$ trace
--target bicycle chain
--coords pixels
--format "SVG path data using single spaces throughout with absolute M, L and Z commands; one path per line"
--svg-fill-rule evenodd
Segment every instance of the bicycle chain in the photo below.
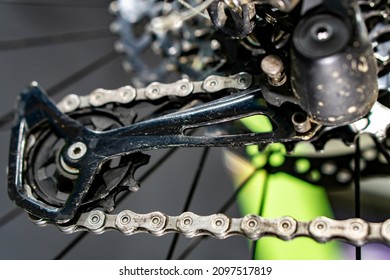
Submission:
M 150 84 L 146 87 L 136 89 L 130 86 L 126 86 L 113 90 L 109 90 L 100 88 L 93 91 L 88 96 L 80 96 L 73 94 L 67 95 L 63 100 L 58 103 L 58 108 L 64 113 L 69 113 L 79 109 L 91 107 L 99 107 L 111 103 L 130 104 L 135 101 L 150 101 L 170 96 L 184 97 L 198 93 L 214 93 L 226 89 L 231 89 L 244 90 L 248 88 L 252 85 L 253 79 L 252 75 L 245 72 L 240 73 L 227 77 L 213 75 L 209 76 L 203 81 L 190 81 L 186 79 L 179 80 L 173 83 L 167 84 L 155 82 Z
M 208 216 L 200 216 L 190 212 L 185 212 L 178 216 L 170 216 L 160 212 L 152 212 L 144 214 L 135 213 L 129 210 L 125 210 L 117 214 L 107 214 L 99 210 L 94 210 L 82 213 L 76 221 L 65 224 L 52 223 L 46 220 L 29 215 L 33 222 L 41 227 L 50 224 L 54 224 L 62 231 L 66 233 L 72 233 L 80 231 L 87 231 L 100 234 L 110 230 L 115 230 L 127 235 L 145 232 L 157 236 L 172 232 L 179 233 L 189 238 L 206 235 L 221 239 L 234 235 L 241 235 L 253 240 L 257 240 L 264 236 L 275 236 L 284 240 L 288 240 L 301 236 L 308 237 L 320 242 L 327 242 L 337 238 L 357 246 L 374 241 L 390 245 L 390 219 L 380 223 L 371 223 L 358 218 L 353 218 L 345 220 L 335 220 L 325 217 L 318 217 L 308 222 L 298 221 L 288 216 L 275 219 L 270 219 L 254 215 L 247 215 L 241 218 L 231 218 L 221 213 Z M 250 74 L 244 72 L 228 77 L 223 77 L 212 75 L 201 81 L 180 80 L 171 84 L 153 83 L 144 88 L 136 89 L 130 86 L 121 87 L 115 90 L 98 89 L 85 96 L 69 95 L 57 104 L 61 112 L 68 113 L 82 108 L 102 106 L 111 103 L 130 104 L 135 101 L 149 101 L 168 96 L 177 96 L 182 97 L 198 93 L 213 93 L 225 89 L 245 90 L 252 84 L 254 79 Z
M 65 226 L 56 224 L 59 229 L 66 233 L 72 233 L 80 231 L 87 231 L 99 234 L 112 230 L 116 230 L 126 235 L 131 235 L 143 232 L 158 236 L 173 232 L 182 234 L 186 237 L 191 238 L 203 235 L 211 236 L 221 240 L 234 235 L 241 235 L 253 240 L 257 240 L 265 236 L 274 236 L 284 240 L 290 240 L 297 237 L 309 237 L 321 243 L 336 239 L 345 241 L 354 245 L 359 246 L 375 241 L 390 245 L 390 219 L 380 223 L 370 223 L 358 218 L 353 218 L 345 220 L 335 220 L 325 217 L 319 217 L 307 222 L 298 221 L 288 216 L 275 219 L 269 219 L 255 215 L 247 215 L 241 218 L 232 218 L 220 213 L 207 216 L 200 216 L 190 212 L 183 213 L 179 216 L 170 216 L 160 212 L 153 212 L 145 214 L 140 214 L 125 210 L 117 214 L 107 214 L 99 210 L 95 210 L 81 214 L 75 224 Z M 49 222 L 30 216 L 34 223 L 40 226 L 45 226 Z

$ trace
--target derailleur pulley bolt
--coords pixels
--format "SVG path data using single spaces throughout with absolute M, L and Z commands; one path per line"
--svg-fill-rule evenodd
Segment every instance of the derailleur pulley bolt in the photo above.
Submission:
M 73 160 L 78 160 L 82 158 L 86 153 L 87 151 L 87 147 L 84 143 L 80 142 L 76 142 L 69 147 L 67 153 L 68 153 L 68 157 Z

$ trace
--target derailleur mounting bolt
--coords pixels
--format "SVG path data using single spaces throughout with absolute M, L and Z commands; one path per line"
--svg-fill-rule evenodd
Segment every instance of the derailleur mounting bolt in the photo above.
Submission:
M 273 55 L 269 55 L 265 57 L 264 57 L 260 65 L 263 72 L 268 76 L 268 80 L 270 84 L 276 87 L 283 85 L 286 81 L 287 79 L 285 74 L 283 61 L 281 60 L 279 56 Z

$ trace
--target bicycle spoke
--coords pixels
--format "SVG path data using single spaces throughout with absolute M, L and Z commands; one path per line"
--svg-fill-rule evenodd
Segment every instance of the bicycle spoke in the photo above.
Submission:
M 171 149 L 167 152 L 153 165 L 140 177 L 139 181 L 141 181 L 141 182 L 145 180 L 157 169 L 167 160 L 170 158 L 177 149 L 175 148 L 173 149 Z M 121 195 L 116 201 L 117 204 L 119 205 L 127 196 L 131 194 L 131 192 L 129 192 Z
M 180 255 L 178 259 L 179 260 L 185 260 L 197 247 L 201 242 L 209 238 L 210 237 L 204 236 L 200 236 L 202 237 L 193 238 L 189 243 L 187 246 L 187 247 Z
M 227 211 L 236 201 L 237 197 L 247 184 L 254 176 L 258 170 L 259 169 L 255 169 L 236 189 L 233 193 L 218 210 L 217 213 L 222 213 Z M 187 247 L 179 256 L 178 260 L 182 260 L 187 258 L 194 249 L 204 240 L 208 239 L 210 237 L 206 236 L 200 236 L 202 237 L 195 238 L 191 240 L 187 246 Z
M 10 127 L 5 127 L 6 125 L 11 123 L 13 120 L 15 113 L 14 111 L 10 111 L 4 114 L 4 115 L 0 117 L 0 131 L 2 131 L 10 129 Z
M 34 47 L 56 45 L 74 42 L 78 42 L 97 39 L 116 36 L 107 28 L 101 28 L 97 29 L 87 30 L 81 31 L 60 33 L 34 37 L 30 37 L 0 41 L 0 51 L 10 51 Z
M 51 87 L 47 89 L 48 95 L 52 97 L 59 93 L 62 90 L 68 87 L 89 75 L 98 70 L 119 56 L 119 53 L 113 50 L 111 50 L 98 58 L 81 69 L 72 74 Z M 0 130 L 2 128 L 13 120 L 14 113 L 13 109 L 0 117 Z
M 119 56 L 120 54 L 115 51 L 116 50 L 111 50 L 84 67 L 51 87 L 47 89 L 48 96 L 53 96 L 62 90 L 68 87 L 89 75 L 98 70 Z
M 9 222 L 10 222 L 16 218 L 21 214 L 25 212 L 20 208 L 17 207 L 12 209 L 2 217 L 0 219 L 0 228 L 7 224 Z
M 390 165 L 390 155 L 383 143 L 379 141 L 376 137 L 373 136 L 372 139 L 374 140 L 376 147 L 383 156 L 384 156 L 386 160 Z
M 55 260 L 60 260 L 67 254 L 76 246 L 87 236 L 88 232 L 81 232 L 75 239 L 60 252 L 54 259 Z
M 354 187 L 355 213 L 355 217 L 360 219 L 361 215 L 361 207 L 360 186 L 360 179 L 361 175 L 360 168 L 361 153 L 360 146 L 360 138 L 357 138 L 356 143 L 354 162 L 354 183 L 355 189 Z M 357 260 L 361 260 L 361 247 L 356 245 L 355 250 L 355 259 Z
M 192 200 L 202 172 L 204 168 L 205 161 L 209 151 L 208 147 L 204 148 L 194 177 L 192 182 L 191 187 L 184 206 L 182 212 L 183 213 L 188 211 Z M 179 235 L 175 234 L 169 249 L 168 254 L 166 258 L 167 260 L 171 260 L 175 251 L 179 239 Z

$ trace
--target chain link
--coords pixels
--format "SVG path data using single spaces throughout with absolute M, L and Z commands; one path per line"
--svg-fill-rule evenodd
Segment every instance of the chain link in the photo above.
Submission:
M 191 81 L 184 79 L 168 84 L 156 82 L 152 83 L 146 87 L 136 89 L 130 86 L 119 87 L 118 89 L 110 90 L 100 88 L 93 91 L 88 96 L 80 96 L 73 94 L 68 95 L 61 100 L 57 105 L 60 110 L 64 113 L 69 113 L 79 109 L 91 107 L 99 107 L 111 103 L 130 104 L 134 101 L 149 101 L 171 96 L 184 97 L 192 94 L 201 93 L 214 93 L 226 89 L 230 89 L 245 90 L 251 86 L 253 78 L 250 74 L 243 72 L 228 77 L 224 77 L 213 75 L 208 77 L 203 81 Z
M 189 238 L 206 235 L 221 239 L 236 235 L 241 235 L 252 240 L 257 240 L 265 236 L 275 236 L 284 240 L 290 240 L 297 237 L 308 237 L 322 243 L 337 239 L 342 240 L 357 246 L 361 246 L 369 242 L 375 241 L 390 245 L 390 219 L 380 223 L 370 223 L 358 218 L 353 218 L 345 220 L 335 220 L 325 217 L 319 217 L 307 222 L 298 221 L 288 216 L 275 219 L 269 219 L 255 215 L 247 215 L 241 218 L 232 218 L 222 214 L 215 214 L 208 216 L 200 216 L 190 212 L 183 213 L 179 216 L 170 216 L 160 212 L 153 212 L 145 214 L 140 214 L 125 210 L 117 214 L 107 214 L 99 210 L 95 210 L 81 214 L 80 218 L 71 226 L 56 225 L 62 232 L 69 233 L 81 231 L 87 231 L 100 234 L 110 230 L 115 230 L 127 235 L 143 232 L 158 236 L 173 232 L 179 233 Z M 49 222 L 31 216 L 35 224 L 42 226 L 46 226 Z
M 223 214 L 216 214 L 208 216 L 200 216 L 190 212 L 183 213 L 179 216 L 170 216 L 160 212 L 153 212 L 145 214 L 140 214 L 125 210 L 117 214 L 107 214 L 99 210 L 93 210 L 81 214 L 77 221 L 68 225 L 55 224 L 60 230 L 66 233 L 71 233 L 79 231 L 87 231 L 99 234 L 111 230 L 115 230 L 127 235 L 143 232 L 158 236 L 173 232 L 179 233 L 190 238 L 202 235 L 206 235 L 221 239 L 234 235 L 241 235 L 253 240 L 257 240 L 264 236 L 275 236 L 284 240 L 288 240 L 301 236 L 312 238 L 318 242 L 326 242 L 336 239 L 340 239 L 357 246 L 370 242 L 375 241 L 390 245 L 390 219 L 380 223 L 370 223 L 358 218 L 353 218 L 345 220 L 335 220 L 325 217 L 318 217 L 311 221 L 304 222 L 296 220 L 290 217 L 283 217 L 275 219 L 269 219 L 255 215 L 247 215 L 241 218 L 231 218 Z M 170 96 L 184 97 L 195 93 L 214 93 L 224 89 L 231 89 L 244 90 L 252 85 L 253 78 L 250 74 L 243 72 L 229 77 L 211 76 L 202 81 L 191 81 L 184 79 L 168 84 L 155 82 L 144 88 L 136 89 L 130 86 L 125 86 L 114 90 L 96 89 L 86 96 L 68 95 L 58 104 L 59 109 L 66 114 L 78 109 L 102 106 L 111 103 L 130 104 L 135 101 L 149 101 Z M 34 223 L 40 226 L 45 226 L 52 223 L 30 215 Z

